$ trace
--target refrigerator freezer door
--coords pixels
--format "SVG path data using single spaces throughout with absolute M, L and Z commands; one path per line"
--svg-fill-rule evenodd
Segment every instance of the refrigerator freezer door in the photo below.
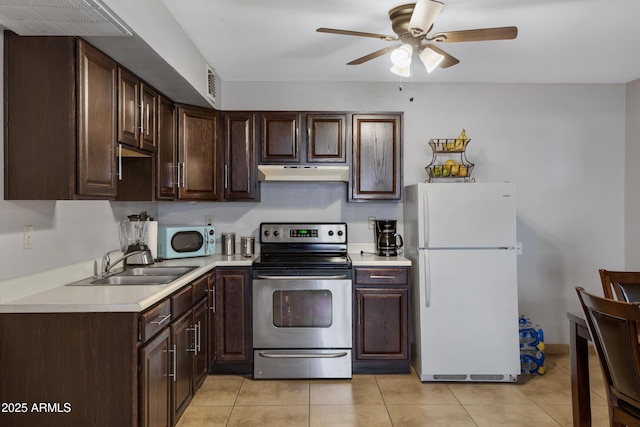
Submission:
M 419 245 L 423 248 L 462 248 L 475 247 L 479 248 L 512 247 L 516 245 L 516 212 L 515 185 L 511 183 L 435 183 L 435 184 L 419 184 L 419 193 L 420 205 L 417 209 L 422 209 L 423 225 Z
M 413 280 L 416 318 L 416 344 L 414 358 L 415 367 L 422 381 L 493 381 L 508 382 L 515 381 L 520 372 L 519 353 L 516 254 L 514 250 L 427 250 L 419 251 L 418 271 Z

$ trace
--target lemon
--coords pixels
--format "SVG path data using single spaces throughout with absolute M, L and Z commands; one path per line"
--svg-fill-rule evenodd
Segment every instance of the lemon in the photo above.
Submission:
M 466 166 L 460 166 L 459 169 L 459 176 L 464 177 L 466 177 L 468 172 L 468 170 Z
M 447 166 L 453 166 L 457 164 L 457 162 L 453 160 L 450 159 L 445 162 L 446 167 Z
M 460 168 L 458 164 L 456 164 L 451 166 L 451 175 L 454 176 L 458 176 L 459 171 L 459 167 Z

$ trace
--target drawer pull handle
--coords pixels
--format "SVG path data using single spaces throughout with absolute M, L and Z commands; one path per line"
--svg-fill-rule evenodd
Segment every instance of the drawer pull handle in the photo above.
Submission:
M 160 325 L 171 318 L 171 314 L 169 314 L 161 318 L 159 315 L 159 320 L 153 321 L 150 322 L 150 324 L 156 325 Z
M 396 277 L 392 275 L 369 275 L 370 279 L 395 279 Z

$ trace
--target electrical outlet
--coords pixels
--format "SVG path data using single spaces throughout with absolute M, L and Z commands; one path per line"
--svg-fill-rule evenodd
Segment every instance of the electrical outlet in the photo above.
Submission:
M 375 222 L 376 218 L 374 217 L 368 217 L 368 228 L 369 230 L 373 230 L 375 227 Z
M 209 216 L 205 216 L 205 225 L 213 225 L 214 221 L 214 219 L 213 215 L 207 215 Z
M 23 231 L 24 229 L 23 236 L 23 249 L 32 249 L 32 240 L 33 226 L 29 225 L 25 225 Z

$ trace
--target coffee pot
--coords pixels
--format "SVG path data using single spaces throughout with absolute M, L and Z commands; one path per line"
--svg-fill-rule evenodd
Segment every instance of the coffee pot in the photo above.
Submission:
M 378 255 L 385 256 L 397 256 L 400 252 L 398 250 L 403 247 L 403 241 L 402 236 L 397 233 L 397 220 L 375 220 L 375 242 Z

